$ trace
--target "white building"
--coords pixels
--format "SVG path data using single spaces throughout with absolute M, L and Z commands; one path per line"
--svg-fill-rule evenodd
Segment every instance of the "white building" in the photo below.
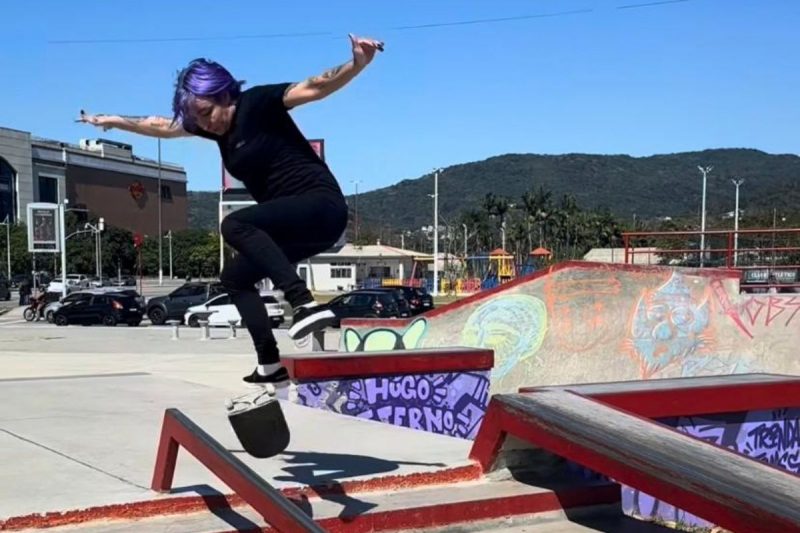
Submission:
M 305 279 L 312 290 L 323 292 L 347 291 L 355 288 L 367 278 L 384 279 L 404 279 L 424 277 L 431 265 L 433 259 L 431 255 L 405 249 L 401 249 L 380 244 L 359 246 L 347 243 L 337 252 L 320 254 L 298 265 L 298 272 L 301 278 Z
M 583 260 L 593 262 L 625 264 L 625 248 L 593 248 L 583 256 Z M 661 256 L 658 248 L 652 247 L 640 247 L 629 250 L 629 263 L 640 265 L 656 265 L 660 264 Z

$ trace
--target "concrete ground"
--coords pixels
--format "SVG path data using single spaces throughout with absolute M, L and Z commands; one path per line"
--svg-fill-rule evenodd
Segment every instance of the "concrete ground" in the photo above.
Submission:
M 149 490 L 163 413 L 166 408 L 177 407 L 276 487 L 283 487 L 373 478 L 379 476 L 433 471 L 466 465 L 471 442 L 318 411 L 284 402 L 283 406 L 292 432 L 292 441 L 286 453 L 268 460 L 256 460 L 243 452 L 226 418 L 224 400 L 248 391 L 240 379 L 254 368 L 252 349 L 246 330 L 239 330 L 234 340 L 227 329 L 212 330 L 212 339 L 202 342 L 199 329 L 182 328 L 180 339 L 171 341 L 171 327 L 60 326 L 23 321 L 20 307 L 0 317 L 0 474 L 0 521 L 29 514 L 72 510 L 166 497 Z M 179 456 L 174 485 L 178 495 L 230 493 L 229 489 L 184 451 Z M 284 330 L 277 332 L 282 350 L 296 349 Z M 332 333 L 328 341 L 335 343 L 337 334 Z

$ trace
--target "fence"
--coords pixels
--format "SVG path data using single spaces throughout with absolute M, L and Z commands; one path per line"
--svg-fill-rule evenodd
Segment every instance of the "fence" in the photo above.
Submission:
M 800 287 L 800 229 L 783 229 L 770 228 L 765 229 L 694 231 L 662 232 L 633 232 L 623 233 L 625 264 L 642 264 L 650 261 L 641 260 L 644 254 L 647 260 L 654 255 L 659 258 L 658 264 L 692 267 L 709 267 L 735 269 L 742 272 L 742 286 L 751 289 L 761 289 L 779 292 L 793 292 Z

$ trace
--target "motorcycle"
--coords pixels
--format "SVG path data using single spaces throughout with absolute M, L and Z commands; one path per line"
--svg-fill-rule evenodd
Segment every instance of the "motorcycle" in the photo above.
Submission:
M 24 309 L 23 313 L 23 317 L 26 321 L 30 322 L 44 318 L 43 313 L 46 303 L 43 296 L 38 298 L 32 297 L 29 305 Z

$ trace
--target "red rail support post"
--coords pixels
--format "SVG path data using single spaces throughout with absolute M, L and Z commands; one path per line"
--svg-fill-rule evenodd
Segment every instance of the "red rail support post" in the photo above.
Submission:
M 162 429 L 151 487 L 154 491 L 165 492 L 171 489 L 179 446 L 183 447 L 260 514 L 274 528 L 283 533 L 325 533 L 323 529 L 294 504 L 203 430 L 177 409 L 167 409 L 164 414 Z

